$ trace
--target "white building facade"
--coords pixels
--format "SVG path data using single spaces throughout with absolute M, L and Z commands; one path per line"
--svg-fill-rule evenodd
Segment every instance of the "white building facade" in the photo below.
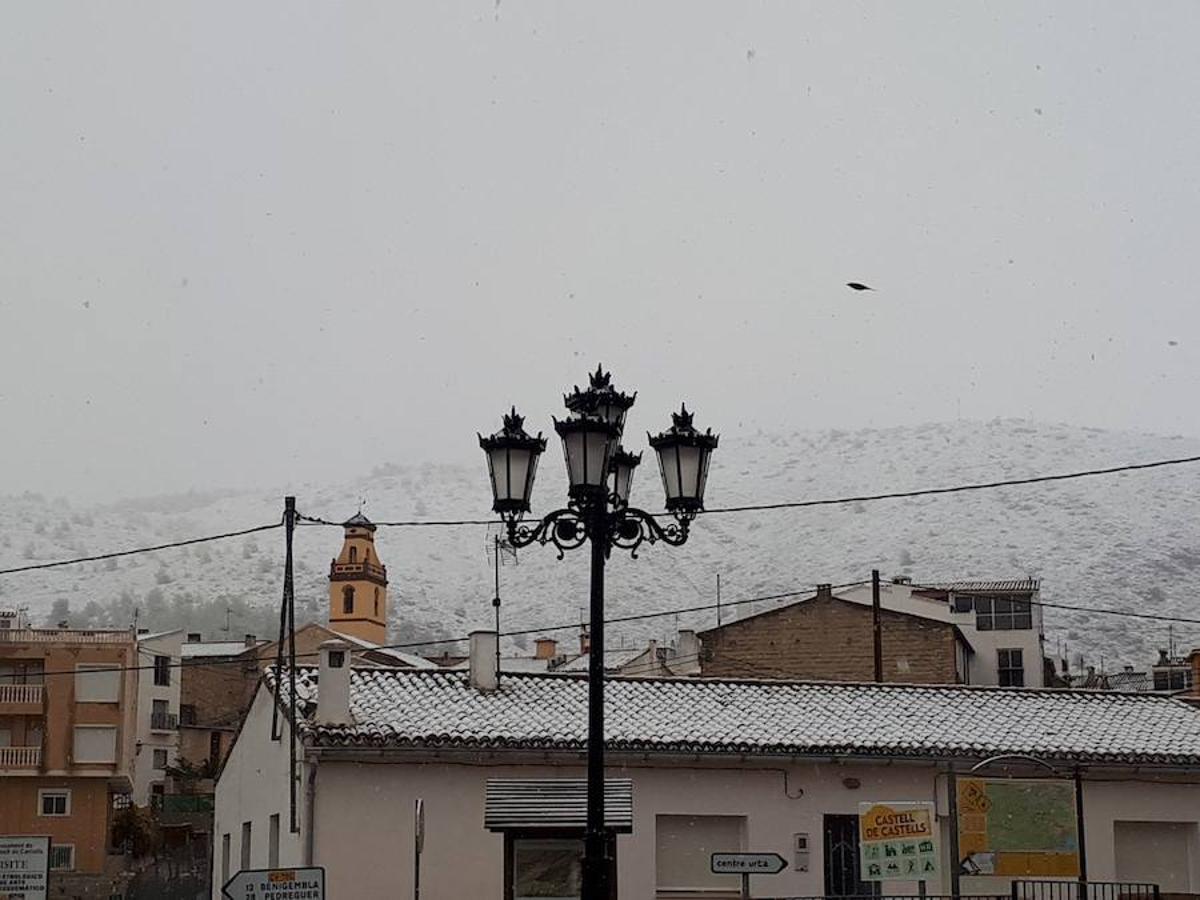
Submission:
M 619 897 L 685 900 L 739 897 L 740 882 L 708 871 L 711 852 L 775 852 L 788 862 L 783 873 L 752 878 L 751 897 L 776 897 L 866 893 L 871 889 L 859 879 L 857 816 L 861 803 L 934 803 L 938 832 L 938 874 L 926 883 L 927 893 L 1009 894 L 1012 877 L 961 875 L 954 886 L 958 783 L 982 777 L 970 769 L 992 756 L 1009 756 L 983 770 L 1011 785 L 1013 776 L 1041 779 L 1034 787 L 1073 790 L 1073 775 L 1080 774 L 1087 876 L 1093 881 L 1153 882 L 1165 891 L 1200 891 L 1200 711 L 1167 697 L 973 687 L 614 678 L 608 688 L 609 778 L 632 802 L 610 803 Z M 584 778 L 587 681 L 570 676 L 504 675 L 493 689 L 494 654 L 473 673 L 355 669 L 323 648 L 322 667 L 299 672 L 299 750 L 294 832 L 288 783 L 289 738 L 270 739 L 275 694 L 268 675 L 253 704 L 217 785 L 213 893 L 240 868 L 323 865 L 331 898 L 411 897 L 416 864 L 414 808 L 420 799 L 425 819 L 421 874 L 422 897 L 577 897 L 583 809 L 547 828 L 542 788 Z M 918 883 L 895 880 L 882 883 L 884 894 L 917 894 Z M 508 791 L 504 809 L 492 809 L 490 796 Z
M 180 667 L 183 641 L 183 630 L 140 634 L 137 637 L 138 661 L 137 683 L 136 738 L 133 770 L 133 802 L 140 806 L 160 804 L 166 788 L 167 767 L 175 765 L 179 752 Z

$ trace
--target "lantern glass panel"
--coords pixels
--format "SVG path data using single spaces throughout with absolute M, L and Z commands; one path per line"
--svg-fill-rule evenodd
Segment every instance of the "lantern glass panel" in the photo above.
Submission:
M 606 427 L 598 428 L 577 428 L 564 433 L 562 437 L 570 487 L 575 488 L 583 487 L 594 488 L 604 487 L 607 480 L 609 454 L 613 439 Z
M 696 446 L 679 446 L 676 451 L 679 476 L 679 498 L 687 500 L 696 500 L 701 496 L 702 464 L 703 449 Z
M 613 490 L 621 503 L 628 503 L 630 493 L 634 467 L 624 464 L 617 464 L 614 470 L 614 479 Z
M 670 501 L 680 496 L 680 488 L 679 467 L 677 462 L 678 448 L 675 444 L 657 448 L 665 496 Z

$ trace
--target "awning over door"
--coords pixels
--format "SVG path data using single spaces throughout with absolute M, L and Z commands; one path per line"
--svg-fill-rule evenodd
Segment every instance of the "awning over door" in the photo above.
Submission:
M 486 786 L 485 827 L 492 832 L 521 829 L 582 829 L 586 826 L 587 787 L 585 779 L 488 779 Z M 621 833 L 632 833 L 633 795 L 631 779 L 605 779 L 605 822 L 607 829 Z

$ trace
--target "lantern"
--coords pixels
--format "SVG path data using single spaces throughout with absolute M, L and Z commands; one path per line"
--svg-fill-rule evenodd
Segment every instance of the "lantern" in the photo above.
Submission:
M 688 412 L 684 404 L 679 413 L 672 414 L 673 426 L 657 436 L 648 436 L 650 445 L 657 452 L 666 498 L 666 508 L 672 512 L 691 515 L 703 509 L 703 500 L 711 454 L 717 446 L 719 437 L 708 431 L 701 433 L 693 427 L 693 414 Z
M 539 434 L 534 438 L 523 430 L 523 417 L 517 414 L 514 407 L 509 414 L 504 416 L 502 429 L 489 437 L 479 436 L 479 442 L 487 457 L 494 498 L 493 510 L 504 517 L 520 519 L 522 515 L 530 510 L 530 500 L 539 456 L 546 449 L 546 439 Z

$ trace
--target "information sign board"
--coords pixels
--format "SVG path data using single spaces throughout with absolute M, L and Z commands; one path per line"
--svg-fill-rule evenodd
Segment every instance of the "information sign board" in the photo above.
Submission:
M 938 837 L 934 804 L 927 802 L 895 802 L 891 803 L 861 803 L 859 812 L 861 879 L 865 881 L 927 881 L 936 879 L 939 871 Z
M 49 875 L 50 840 L 49 836 L 32 836 L 9 835 L 0 837 L 0 898 L 12 897 L 24 900 L 44 900 L 48 897 Z

